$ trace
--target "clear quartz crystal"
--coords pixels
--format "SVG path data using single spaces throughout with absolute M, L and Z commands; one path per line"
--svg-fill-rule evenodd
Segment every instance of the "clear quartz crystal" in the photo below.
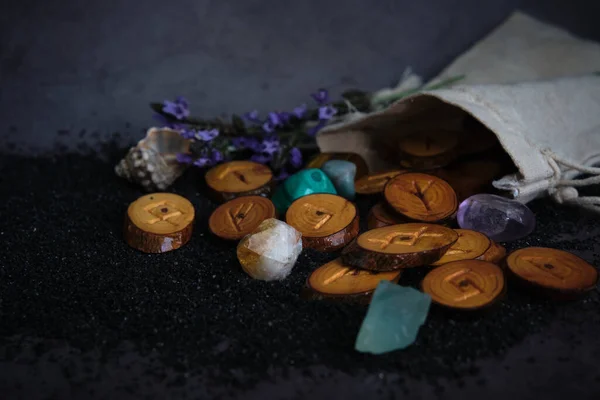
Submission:
M 495 195 L 487 194 L 478 194 L 468 198 L 461 203 L 457 214 L 457 218 L 460 228 L 474 230 L 485 234 L 494 241 L 503 242 L 515 240 L 529 235 L 535 229 L 535 216 L 531 210 L 525 205 L 517 201 Z
M 242 239 L 237 247 L 237 256 L 245 272 L 255 279 L 268 281 L 285 279 L 290 273 L 302 249 L 301 233 L 287 224 L 273 217 L 262 222 L 256 230 Z

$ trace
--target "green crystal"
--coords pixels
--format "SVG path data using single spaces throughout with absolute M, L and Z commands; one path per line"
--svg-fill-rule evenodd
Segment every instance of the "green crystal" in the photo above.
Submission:
M 299 198 L 310 194 L 319 193 L 324 193 L 337 194 L 335 187 L 331 181 L 321 169 L 304 169 L 289 177 L 276 189 L 271 199 L 280 215 L 283 215 L 292 202 Z
M 335 187 L 338 194 L 343 197 L 353 201 L 355 195 L 355 185 L 356 165 L 350 161 L 340 160 L 330 160 L 323 164 L 321 168 L 331 180 Z
M 369 307 L 358 334 L 355 345 L 356 351 L 376 354 L 380 354 L 407 347 L 415 341 L 420 327 L 426 320 L 431 302 L 430 296 L 412 288 L 400 286 L 388 281 L 381 281 L 375 291 Z

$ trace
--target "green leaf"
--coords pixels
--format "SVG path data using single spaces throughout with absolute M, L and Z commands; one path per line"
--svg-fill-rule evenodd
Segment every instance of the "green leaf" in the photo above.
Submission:
M 429 86 L 424 88 L 424 90 L 433 90 L 449 86 L 465 78 L 465 75 L 459 75 L 461 76 L 457 76 L 446 79 L 434 85 Z

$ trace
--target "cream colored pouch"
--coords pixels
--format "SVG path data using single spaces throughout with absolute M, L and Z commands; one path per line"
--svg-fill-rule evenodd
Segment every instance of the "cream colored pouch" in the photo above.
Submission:
M 600 168 L 593 168 L 600 160 L 600 76 L 595 72 L 600 71 L 600 44 L 583 40 L 555 27 L 542 23 L 520 13 L 515 13 L 501 26 L 446 68 L 432 83 L 459 75 L 466 75 L 460 84 L 444 89 L 422 92 L 400 100 L 384 110 L 328 126 L 319 133 L 317 141 L 321 151 L 350 151 L 362 154 L 373 171 L 390 167 L 378 154 L 378 141 L 389 140 L 390 135 L 405 135 L 415 127 L 455 125 L 467 112 L 494 132 L 519 171 L 494 182 L 496 188 L 507 191 L 516 199 L 525 203 L 537 197 L 551 195 L 557 202 L 579 205 L 600 212 L 600 198 L 579 197 L 576 187 L 600 183 Z M 591 174 L 591 178 L 574 180 L 581 173 Z M 378 101 L 375 93 L 373 101 Z

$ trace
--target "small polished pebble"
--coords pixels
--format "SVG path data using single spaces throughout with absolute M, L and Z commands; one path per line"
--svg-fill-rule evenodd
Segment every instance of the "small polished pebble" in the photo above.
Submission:
M 479 194 L 469 197 L 460 204 L 457 215 L 457 220 L 460 227 L 464 229 L 468 229 L 480 232 L 486 235 L 494 241 L 503 242 L 513 241 L 529 235 L 535 229 L 535 216 L 531 210 L 525 205 L 515 200 L 510 199 L 495 195 L 487 194 Z
M 290 273 L 302 249 L 302 234 L 286 223 L 274 218 L 270 218 L 263 221 L 254 232 L 243 238 L 237 246 L 237 257 L 244 271 L 254 279 L 269 281 L 285 279 Z
M 381 354 L 410 346 L 416 339 L 419 330 L 426 320 L 431 303 L 431 297 L 413 288 L 400 286 L 388 281 L 381 281 L 376 289 L 358 334 L 355 345 L 356 350 L 364 353 Z
M 299 198 L 310 194 L 321 193 L 338 194 L 332 182 L 322 170 L 317 168 L 302 170 L 286 179 L 282 184 L 278 186 L 272 198 L 274 204 L 280 215 L 284 214 L 291 204 L 291 203 Z
M 357 169 L 355 164 L 349 161 L 341 160 L 330 160 L 323 164 L 321 168 L 330 179 L 334 185 L 338 194 L 346 199 L 353 200 L 355 196 L 355 178 Z

